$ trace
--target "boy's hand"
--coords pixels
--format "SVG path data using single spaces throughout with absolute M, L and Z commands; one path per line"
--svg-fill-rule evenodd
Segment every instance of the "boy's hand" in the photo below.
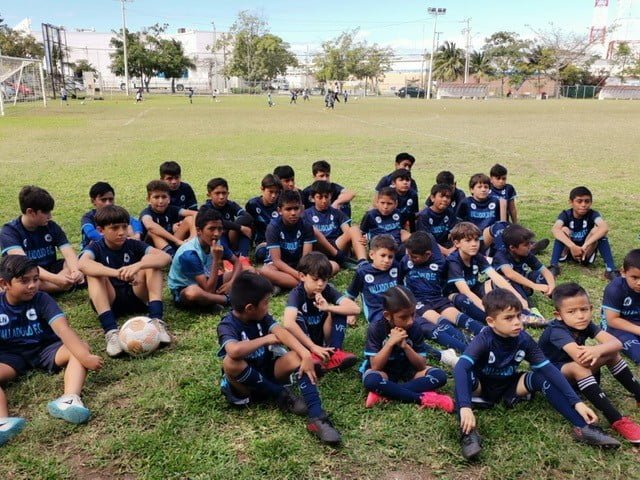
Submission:
M 311 355 L 310 355 L 302 359 L 298 372 L 299 375 L 302 376 L 305 374 L 308 376 L 312 384 L 315 385 L 317 381 L 315 370 L 315 366 L 312 359 Z
M 362 245 L 367 246 L 367 237 L 364 235 L 362 235 L 359 241 Z
M 391 330 L 388 342 L 392 345 L 400 345 L 408 336 L 407 332 L 403 328 L 396 327 Z
M 327 311 L 330 307 L 330 305 L 327 301 L 322 295 L 321 293 L 316 293 L 315 296 L 314 305 L 319 311 L 323 312 Z
M 69 276 L 74 283 L 75 284 L 81 283 L 84 281 L 84 277 L 83 273 L 78 270 L 71 270 L 69 274 Z
M 593 366 L 601 356 L 601 352 L 597 346 L 578 346 L 578 362 L 583 366 L 588 368 Z
M 122 267 L 118 269 L 118 278 L 123 281 L 132 282 L 135 278 L 137 274 L 140 270 L 139 264 L 133 264 L 128 266 Z
M 587 424 L 592 424 L 597 422 L 598 418 L 595 412 L 584 403 L 580 402 L 574 405 L 574 408 L 578 414 L 580 414 Z
M 331 347 L 323 347 L 313 344 L 315 345 L 311 348 L 311 352 L 321 358 L 323 363 L 326 363 L 329 359 L 331 355 L 335 350 L 335 348 Z
M 231 282 L 224 282 L 216 291 L 216 293 L 220 294 L 224 294 L 228 293 L 231 287 Z
M 67 274 L 58 274 L 54 276 L 55 280 L 52 279 L 52 283 L 54 283 L 64 290 L 71 288 L 72 285 L 74 285 L 74 282 L 71 276 Z
M 224 247 L 216 241 L 211 245 L 210 253 L 216 258 L 221 258 L 224 250 Z
M 574 244 L 574 245 L 570 247 L 570 252 L 573 258 L 577 260 L 581 261 L 584 253 L 582 247 L 579 246 Z
M 464 407 L 459 409 L 460 421 L 460 428 L 464 434 L 469 434 L 476 426 L 476 421 L 475 416 L 472 409 L 468 407 Z
M 549 286 L 545 284 L 537 284 L 537 282 L 533 288 L 533 290 L 538 291 L 545 295 L 549 296 L 551 292 Z
M 93 354 L 89 354 L 81 362 L 83 366 L 89 370 L 94 371 L 100 370 L 102 367 L 104 362 L 102 357 Z
M 272 334 L 268 334 L 263 337 L 267 342 L 267 345 L 276 345 L 281 343 L 280 341 L 275 334 L 271 333 Z

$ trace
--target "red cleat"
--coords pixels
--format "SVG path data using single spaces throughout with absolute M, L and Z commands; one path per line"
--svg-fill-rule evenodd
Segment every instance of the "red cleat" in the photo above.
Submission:
M 374 392 L 369 392 L 365 402 L 365 407 L 367 408 L 371 408 L 375 405 L 381 403 L 386 403 L 390 401 L 386 398 Z
M 233 265 L 230 261 L 226 260 L 223 260 L 223 268 L 224 272 L 229 272 L 233 271 Z
M 420 408 L 439 408 L 451 414 L 454 410 L 454 401 L 450 396 L 433 392 L 424 392 L 421 396 Z
M 239 259 L 239 261 L 243 269 L 247 269 L 252 268 L 252 265 L 249 258 L 244 256 L 240 256 Z
M 340 349 L 336 349 L 331 355 L 327 363 L 322 366 L 327 371 L 339 370 L 338 371 L 344 370 L 353 366 L 357 363 L 358 359 L 354 354 L 344 351 Z
M 611 424 L 612 428 L 628 441 L 635 444 L 640 443 L 640 426 L 634 422 L 628 417 L 622 417 L 622 418 Z

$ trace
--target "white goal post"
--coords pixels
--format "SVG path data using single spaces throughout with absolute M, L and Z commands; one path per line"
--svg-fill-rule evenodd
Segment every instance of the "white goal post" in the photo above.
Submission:
M 0 115 L 4 115 L 6 106 L 14 106 L 19 102 L 42 102 L 45 108 L 47 104 L 42 63 L 41 59 L 33 59 L 4 56 L 0 55 Z

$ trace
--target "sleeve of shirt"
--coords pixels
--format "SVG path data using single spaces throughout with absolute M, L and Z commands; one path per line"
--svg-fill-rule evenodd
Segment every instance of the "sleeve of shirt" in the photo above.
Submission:
M 524 331 L 524 333 L 526 340 L 524 347 L 525 349 L 525 356 L 526 360 L 530 363 L 532 369 L 538 369 L 550 363 L 538 345 L 532 337 Z
M 549 342 L 558 349 L 562 350 L 564 346 L 568 344 L 575 343 L 575 339 L 571 335 L 565 328 L 559 327 L 550 327 L 551 331 L 549 337 Z
M 195 251 L 190 250 L 183 253 L 178 259 L 181 271 L 188 277 L 194 278 L 199 275 L 205 275 L 206 273 L 204 269 L 204 266 L 200 260 L 200 259 Z
M 264 327 L 263 331 L 270 333 L 274 327 L 278 326 L 279 324 L 271 315 L 267 314 L 262 320 L 263 326 Z
M 494 268 L 488 262 L 485 256 L 481 254 L 477 254 L 476 257 L 480 273 L 485 273 L 492 269 Z
M 239 334 L 231 324 L 223 319 L 217 327 L 217 331 L 219 342 L 220 347 L 218 351 L 218 357 L 222 358 L 226 355 L 226 351 L 225 346 L 230 342 L 237 342 L 241 340 Z
M 50 221 L 48 225 L 49 225 L 49 229 L 53 238 L 55 245 L 59 248 L 70 245 L 70 243 L 66 235 L 62 229 L 57 223 Z
M 537 272 L 541 270 L 544 266 L 536 256 L 532 254 L 529 254 L 526 258 L 525 260 L 526 264 L 530 267 L 533 272 Z M 495 262 L 495 257 L 494 260 Z
M 101 239 L 102 235 L 97 229 L 91 217 L 90 212 L 84 214 L 81 220 L 81 230 L 84 235 L 90 240 L 96 241 Z
M 451 284 L 460 281 L 465 281 L 464 272 L 461 263 L 456 260 L 451 259 L 447 258 L 447 283 Z
M 610 310 L 619 314 L 622 310 L 624 298 L 624 292 L 620 288 L 616 288 L 617 281 L 615 280 L 609 283 L 605 288 L 602 303 L 602 310 Z
M 130 225 L 132 229 L 134 234 L 142 234 L 143 230 L 143 226 L 141 222 L 137 219 L 133 217 L 130 217 Z
M 345 224 L 348 226 L 352 225 L 351 224 L 351 220 L 342 210 L 336 209 L 337 210 L 333 213 L 338 217 L 338 222 L 340 226 L 341 226 Z
M 412 347 L 415 352 L 421 356 L 426 357 L 427 355 L 427 348 L 420 324 L 427 321 L 422 318 L 417 316 L 415 317 L 414 324 L 409 333 L 409 337 L 413 343 Z
M 503 267 L 512 265 L 507 253 L 503 251 L 498 251 L 493 259 L 492 265 L 496 270 L 500 271 Z
M 339 305 L 345 296 L 336 289 L 331 285 L 328 285 L 323 294 L 326 300 L 331 304 L 335 305 Z
M 346 296 L 353 300 L 355 300 L 361 292 L 364 284 L 363 279 L 364 276 L 361 270 L 357 270 L 352 281 L 350 285 L 345 292 Z
M 589 215 L 594 225 L 597 225 L 601 220 L 602 222 L 602 217 L 600 213 L 598 211 L 592 210 L 591 210 Z
M 96 243 L 92 243 L 88 245 L 87 245 L 81 254 L 82 255 L 88 255 L 94 260 L 99 263 L 102 263 L 102 257 L 101 252 Z
M 305 244 L 314 243 L 316 242 L 315 235 L 314 236 L 313 226 L 309 223 L 305 221 L 303 221 L 303 237 L 302 239 Z
M 387 176 L 385 176 L 380 179 L 375 188 L 376 192 L 378 192 L 389 185 L 389 184 Z
M 467 220 L 469 207 L 468 206 L 468 201 L 465 197 L 465 199 L 461 201 L 458 207 L 457 212 L 457 217 L 461 219 L 462 220 Z
M 136 262 L 141 260 L 143 256 L 150 252 L 153 247 L 152 247 L 144 242 L 137 240 L 132 239 L 128 242 L 131 247 Z
M 16 249 L 24 249 L 21 236 L 17 230 L 12 225 L 6 224 L 0 232 L 0 244 L 2 248 L 2 255 L 6 254 L 8 251 Z
M 378 353 L 382 348 L 384 344 L 386 337 L 386 332 L 382 326 L 380 326 L 378 320 L 368 325 L 366 338 L 365 342 L 364 353 L 365 357 L 372 357 L 378 354 Z
M 272 222 L 267 226 L 265 237 L 268 249 L 275 248 L 280 248 L 279 230 L 277 225 Z
M 295 311 L 300 311 L 300 306 L 304 303 L 304 299 L 301 298 L 301 294 L 300 289 L 295 288 L 289 293 L 285 307 L 285 309 L 291 308 L 297 310 Z
M 483 336 L 476 336 L 469 344 L 460 358 L 454 370 L 455 389 L 456 399 L 459 408 L 467 407 L 471 407 L 471 374 L 475 365 L 485 353 L 485 342 Z
M 150 207 L 146 207 L 140 212 L 139 216 L 139 220 L 142 224 L 143 221 L 143 218 L 147 216 L 151 216 L 151 214 Z
M 187 189 L 185 202 L 186 204 L 188 209 L 192 210 L 196 210 L 198 209 L 197 200 L 195 193 L 193 189 L 189 184 Z
M 64 314 L 58 305 L 55 301 L 51 296 L 44 292 L 38 292 L 37 301 L 38 317 L 44 319 L 49 325 L 59 318 L 64 317 Z
M 507 200 L 515 200 L 517 197 L 517 193 L 514 187 L 512 187 L 514 186 L 509 184 L 507 187 Z
M 563 210 L 558 216 L 556 221 L 558 222 L 558 221 L 562 223 L 563 226 L 568 225 L 569 221 L 570 221 L 569 216 L 566 210 Z
M 360 229 L 363 234 L 368 234 L 371 229 L 371 216 L 368 212 L 366 213 L 365 213 L 360 224 Z

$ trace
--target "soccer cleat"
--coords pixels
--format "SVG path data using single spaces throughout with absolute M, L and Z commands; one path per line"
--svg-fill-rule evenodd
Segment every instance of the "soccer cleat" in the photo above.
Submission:
M 389 401 L 387 398 L 380 395 L 374 392 L 369 392 L 365 401 L 365 407 L 367 408 L 371 408 L 375 405 L 381 403 L 388 403 Z
M 26 424 L 26 419 L 19 417 L 0 417 L 0 447 L 6 443 L 21 432 Z
M 335 349 L 326 363 L 321 366 L 327 371 L 331 371 L 336 370 L 341 371 L 349 368 L 353 366 L 357 363 L 357 358 L 354 354 L 344 351 L 340 349 Z
M 239 259 L 239 261 L 241 265 L 244 269 L 252 268 L 251 262 L 249 258 L 245 256 L 240 256 Z
M 307 415 L 307 408 L 306 404 L 302 398 L 293 394 L 293 393 L 286 388 L 283 388 L 283 391 L 276 400 L 276 402 L 280 410 L 286 413 L 293 413 L 297 415 Z
M 274 284 L 272 291 L 272 296 L 278 296 L 282 291 L 282 290 L 279 286 L 275 285 Z
M 332 444 L 339 444 L 341 441 L 341 434 L 336 430 L 328 416 L 325 414 L 319 417 L 309 419 L 307 425 L 307 430 L 317 436 L 323 443 Z
M 550 244 L 550 240 L 546 238 L 543 239 L 535 242 L 531 248 L 531 252 L 533 255 L 537 255 L 544 251 L 549 245 Z
M 163 320 L 157 319 L 151 319 L 151 323 L 157 328 L 159 332 L 159 336 L 160 346 L 167 346 L 172 343 L 172 339 L 167 330 L 167 324 Z
M 250 401 L 250 397 L 241 397 L 235 394 L 226 376 L 223 376 L 221 380 L 220 385 L 221 391 L 229 404 L 240 407 L 249 405 Z
M 548 269 L 552 274 L 554 277 L 555 278 L 556 278 L 560 276 L 561 270 L 559 266 L 557 265 L 549 265 Z
M 105 333 L 106 345 L 106 353 L 111 357 L 117 357 L 123 353 L 123 349 L 121 343 L 119 339 L 119 329 L 112 329 Z
M 605 270 L 604 275 L 604 279 L 610 281 L 611 281 L 616 278 L 621 276 L 620 272 L 617 270 Z
M 544 318 L 541 314 L 539 315 L 535 313 L 532 309 L 529 314 L 522 314 L 522 320 L 523 326 L 527 328 L 545 328 L 550 322 Z
M 610 425 L 615 430 L 624 438 L 628 441 L 635 444 L 640 443 L 640 426 L 634 422 L 628 417 L 623 417 Z
M 223 268 L 224 272 L 229 272 L 233 271 L 233 265 L 230 261 L 226 260 L 223 260 Z
M 454 401 L 450 396 L 436 393 L 436 392 L 429 391 L 423 393 L 420 397 L 420 408 L 436 408 L 441 409 L 448 413 L 452 413 L 454 410 Z
M 599 427 L 592 425 L 587 425 L 584 427 L 574 427 L 572 432 L 574 439 L 578 442 L 594 446 L 598 446 L 604 448 L 617 448 L 621 445 L 619 441 L 605 434 Z
M 49 412 L 53 417 L 62 419 L 73 424 L 79 424 L 87 422 L 91 416 L 89 409 L 86 408 L 78 395 L 72 394 L 68 394 L 60 397 L 59 398 L 48 403 L 47 407 Z
M 459 357 L 454 349 L 450 348 L 451 349 L 442 350 L 441 355 L 440 362 L 450 367 L 454 369 L 459 359 Z
M 461 434 L 461 438 L 460 440 L 462 452 L 462 456 L 467 460 L 473 459 L 478 455 L 479 455 L 482 449 L 482 442 L 481 438 L 476 429 L 474 429 L 468 434 Z

